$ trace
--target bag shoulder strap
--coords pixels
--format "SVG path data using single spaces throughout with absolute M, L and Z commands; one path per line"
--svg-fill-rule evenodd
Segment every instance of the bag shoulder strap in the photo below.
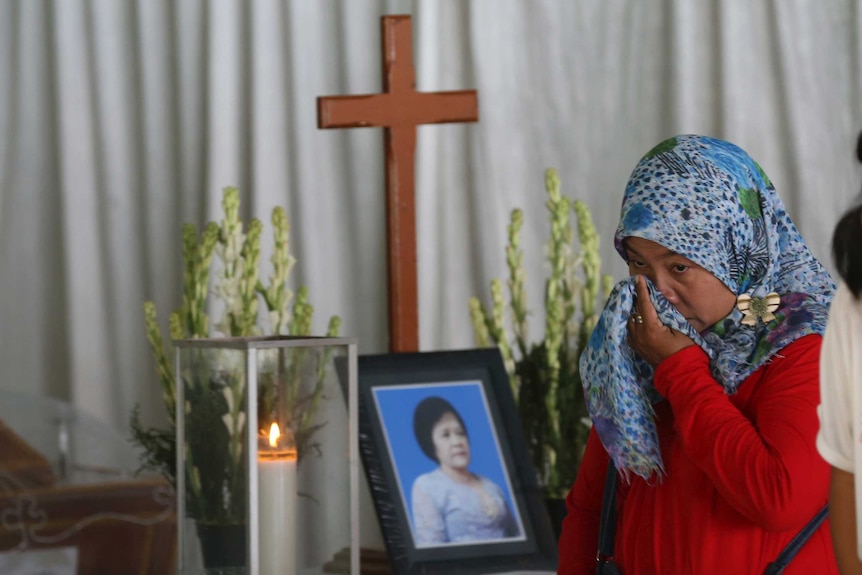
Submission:
M 605 481 L 599 528 L 599 540 L 597 556 L 596 558 L 599 569 L 601 569 L 601 565 L 613 559 L 616 525 L 616 496 L 617 480 L 618 474 L 612 459 L 609 462 Z
M 786 546 L 779 555 L 774 562 L 770 563 L 765 570 L 764 575 L 778 575 L 783 572 L 787 566 L 801 549 L 807 541 L 825 520 L 828 514 L 828 504 L 818 512 Z

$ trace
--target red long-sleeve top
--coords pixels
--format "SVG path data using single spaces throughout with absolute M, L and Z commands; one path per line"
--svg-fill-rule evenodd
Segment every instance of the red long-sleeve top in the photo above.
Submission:
M 734 395 L 728 396 L 710 374 L 708 356 L 697 346 L 688 347 L 665 359 L 654 372 L 654 386 L 666 400 L 655 406 L 658 435 L 666 475 L 646 481 L 632 474 L 631 484 L 618 481 L 615 559 L 624 575 L 760 575 L 795 535 L 828 501 L 829 467 L 816 450 L 820 336 L 810 334 L 785 347 L 772 361 L 749 376 Z M 578 477 L 566 500 L 568 509 L 559 544 L 559 575 L 594 575 L 600 513 L 608 456 L 594 431 L 590 435 Z M 838 573 L 827 519 L 785 570 L 784 575 L 832 575 Z

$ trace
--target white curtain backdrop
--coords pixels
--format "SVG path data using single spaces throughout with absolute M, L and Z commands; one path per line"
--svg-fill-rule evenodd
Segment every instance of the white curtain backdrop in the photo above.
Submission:
M 386 287 L 382 132 L 377 129 L 317 130 L 315 98 L 322 95 L 373 93 L 381 89 L 379 19 L 384 14 L 412 13 L 419 91 L 478 89 L 479 123 L 420 127 L 416 158 L 420 300 L 420 340 L 423 351 L 473 346 L 466 302 L 471 295 L 487 295 L 490 279 L 505 276 L 504 248 L 509 211 L 525 208 L 524 242 L 534 331 L 540 330 L 546 224 L 542 171 L 556 166 L 567 195 L 587 201 L 601 235 L 605 270 L 620 279 L 626 270 L 610 244 L 624 183 L 638 158 L 658 141 L 679 133 L 701 133 L 729 139 L 750 152 L 768 172 L 814 252 L 826 261 L 831 227 L 856 195 L 860 175 L 852 153 L 861 121 L 862 3 L 855 0 L 579 0 L 181 0 L 0 0 L 0 387 L 65 399 L 125 434 L 130 410 L 139 402 L 146 422 L 162 421 L 160 392 L 143 328 L 141 303 L 155 300 L 163 323 L 181 298 L 180 229 L 184 222 L 202 223 L 220 217 L 221 188 L 234 184 L 242 190 L 243 214 L 265 221 L 264 249 L 271 243 L 270 210 L 285 205 L 291 226 L 295 286 L 308 284 L 315 309 L 315 333 L 322 333 L 331 314 L 343 317 L 342 334 L 359 336 L 361 354 L 386 351 Z

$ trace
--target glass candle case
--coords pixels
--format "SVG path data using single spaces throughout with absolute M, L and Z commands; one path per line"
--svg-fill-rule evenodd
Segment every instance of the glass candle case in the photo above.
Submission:
M 264 337 L 175 340 L 175 377 L 177 384 L 177 442 L 178 572 L 187 575 L 317 575 L 336 557 L 350 556 L 350 575 L 358 575 L 358 517 L 357 352 L 354 338 Z

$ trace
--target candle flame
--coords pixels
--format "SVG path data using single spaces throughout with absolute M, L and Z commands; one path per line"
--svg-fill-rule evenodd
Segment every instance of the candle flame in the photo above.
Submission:
M 273 422 L 270 428 L 269 437 L 269 445 L 272 447 L 277 447 L 278 443 L 278 440 L 281 435 L 278 424 Z

